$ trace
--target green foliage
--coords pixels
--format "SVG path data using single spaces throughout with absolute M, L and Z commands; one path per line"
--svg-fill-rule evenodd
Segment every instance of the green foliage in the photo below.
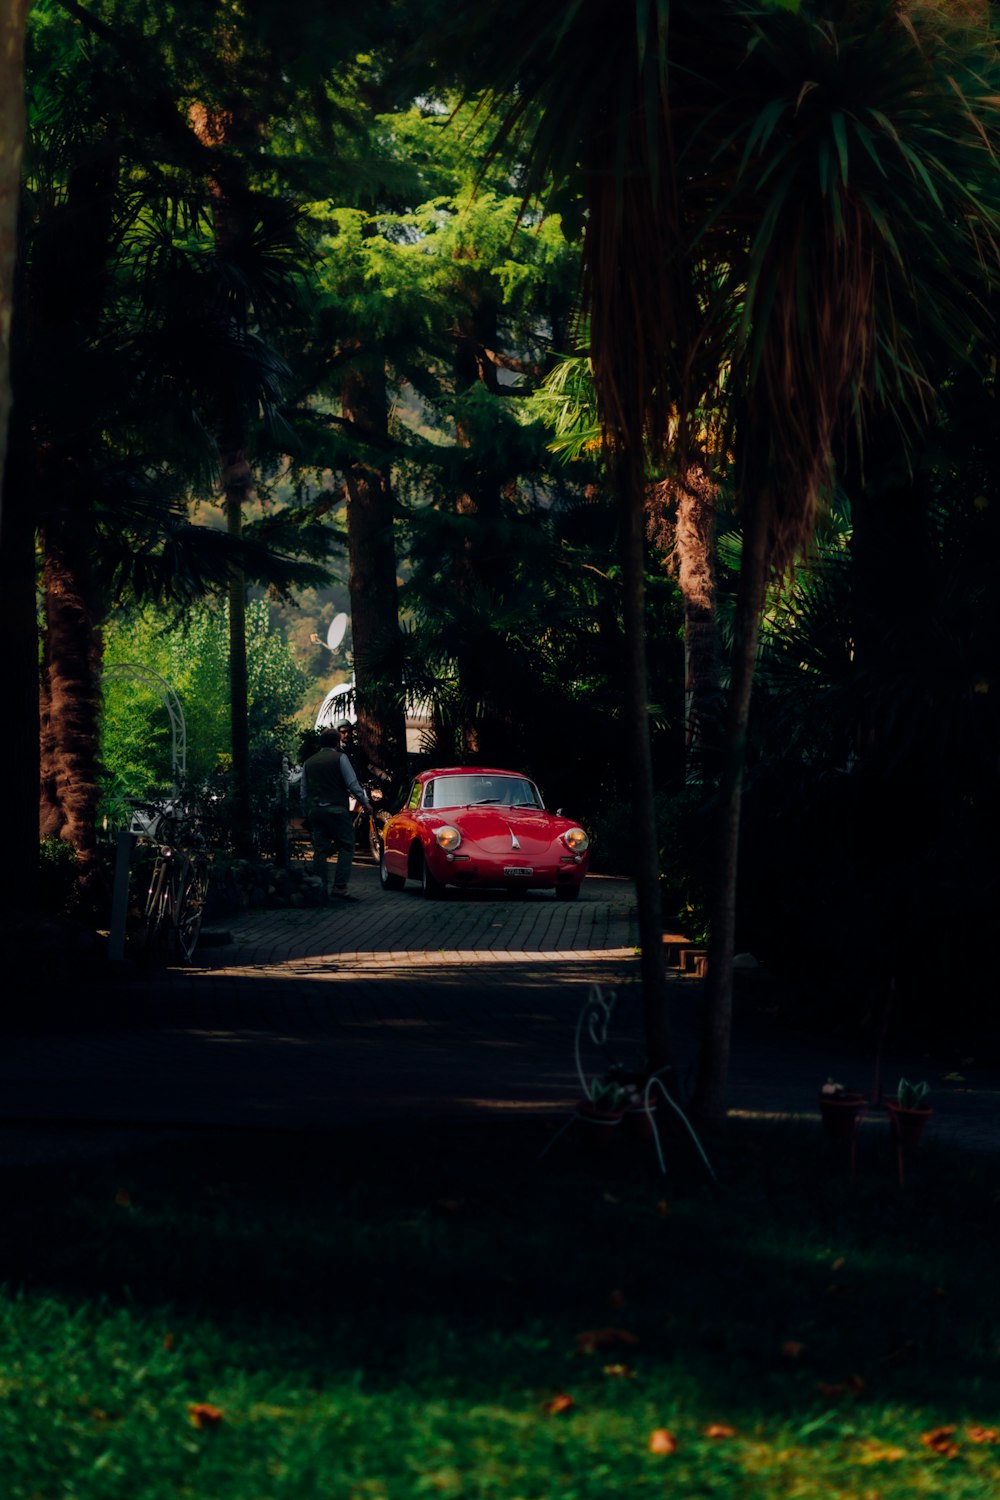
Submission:
M 105 666 L 118 662 L 139 664 L 157 673 L 173 688 L 183 708 L 187 731 L 187 783 L 200 787 L 226 771 L 229 741 L 228 604 L 216 601 L 193 609 L 181 619 L 166 617 L 149 606 L 114 618 L 105 631 Z M 150 688 L 125 680 L 110 679 L 106 686 L 102 755 L 111 783 L 119 794 L 141 798 L 171 789 L 170 732 L 166 711 Z M 267 604 L 258 600 L 247 607 L 248 689 L 252 759 L 279 766 L 282 754 L 294 758 L 298 749 L 295 722 L 306 686 L 306 675 L 297 667 L 282 636 L 271 629 Z
M 701 944 L 707 938 L 709 918 L 708 903 L 710 864 L 711 811 L 702 790 L 692 787 L 657 795 L 651 815 L 655 820 L 660 860 L 663 920 L 680 923 L 691 942 Z M 635 821 L 651 814 L 629 802 L 616 800 L 594 810 L 591 823 L 594 841 L 592 862 L 596 870 L 632 874 Z
M 41 840 L 38 895 L 38 909 L 54 916 L 69 916 L 76 912 L 79 904 L 78 873 L 78 862 L 75 849 L 67 841 L 54 837 Z
M 902 1077 L 898 1084 L 896 1097 L 899 1107 L 903 1109 L 921 1109 L 926 1107 L 926 1099 L 929 1092 L 929 1087 L 926 1081 L 912 1083 Z

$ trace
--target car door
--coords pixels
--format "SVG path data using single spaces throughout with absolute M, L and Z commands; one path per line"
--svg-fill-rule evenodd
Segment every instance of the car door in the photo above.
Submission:
M 384 844 L 386 867 L 391 873 L 405 877 L 407 875 L 409 851 L 416 829 L 414 816 L 421 803 L 422 783 L 416 779 L 412 784 L 404 806 L 386 827 Z

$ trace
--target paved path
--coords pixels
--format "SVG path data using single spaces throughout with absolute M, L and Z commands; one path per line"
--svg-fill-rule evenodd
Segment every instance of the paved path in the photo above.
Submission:
M 325 909 L 249 912 L 227 922 L 233 942 L 200 950 L 198 966 L 124 984 L 116 995 L 118 1023 L 102 1030 L 4 1038 L 0 1050 L 0 1160 L 19 1160 L 113 1139 L 123 1130 L 161 1131 L 209 1127 L 302 1128 L 359 1119 L 410 1119 L 443 1114 L 500 1117 L 515 1112 L 567 1114 L 577 1094 L 572 1048 L 576 1019 L 593 983 L 617 996 L 610 1054 L 634 1065 L 640 1048 L 634 890 L 628 882 L 590 876 L 578 903 L 561 903 L 540 892 L 514 902 L 467 891 L 428 903 L 417 890 L 383 894 L 373 866 L 358 865 L 352 887 L 360 900 Z M 772 1036 L 753 1007 L 738 1008 L 730 1097 L 734 1112 L 815 1118 L 817 1085 L 830 1073 L 862 1088 L 871 1085 L 871 1061 Z M 888 1058 L 883 1077 L 892 1085 L 901 1073 L 930 1078 L 936 1109 L 934 1135 L 992 1149 L 1000 1147 L 1000 1076 L 974 1072 L 946 1079 L 947 1068 L 908 1058 Z M 694 1057 L 700 982 L 678 979 L 672 987 L 672 1013 L 681 1057 Z M 590 1049 L 583 1060 L 600 1072 L 601 1055 Z

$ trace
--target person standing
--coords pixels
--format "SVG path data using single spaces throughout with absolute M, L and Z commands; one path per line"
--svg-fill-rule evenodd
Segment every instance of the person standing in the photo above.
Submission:
M 341 737 L 341 749 L 349 758 L 359 782 L 367 788 L 371 778 L 371 764 L 369 755 L 355 737 L 355 726 L 346 720 L 336 725 Z
M 339 899 L 356 900 L 348 891 L 355 845 L 354 827 L 349 808 L 349 797 L 354 796 L 371 815 L 372 807 L 368 794 L 360 784 L 348 757 L 341 748 L 341 737 L 338 729 L 330 728 L 321 732 L 318 751 L 304 762 L 300 782 L 300 794 L 313 848 L 313 871 L 322 880 L 324 893 Z M 334 848 L 338 854 L 332 888 L 327 885 L 328 859 Z

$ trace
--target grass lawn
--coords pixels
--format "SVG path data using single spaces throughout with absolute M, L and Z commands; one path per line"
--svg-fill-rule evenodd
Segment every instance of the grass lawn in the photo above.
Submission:
M 673 1145 L 669 1177 L 660 1177 L 650 1147 L 623 1161 L 586 1159 L 572 1130 L 539 1160 L 549 1127 L 525 1122 L 311 1135 L 219 1137 L 117 1160 L 0 1172 L 3 1205 L 0 1320 L 0 1495 L 6 1500 L 394 1500 L 411 1497 L 589 1500 L 608 1496 L 759 1497 L 997 1497 L 1000 1482 L 1000 1279 L 997 1275 L 998 1174 L 993 1159 L 920 1146 L 901 1193 L 884 1123 L 865 1129 L 854 1187 L 834 1146 L 815 1129 L 736 1122 L 711 1152 L 722 1186 L 714 1189 L 683 1142 Z

